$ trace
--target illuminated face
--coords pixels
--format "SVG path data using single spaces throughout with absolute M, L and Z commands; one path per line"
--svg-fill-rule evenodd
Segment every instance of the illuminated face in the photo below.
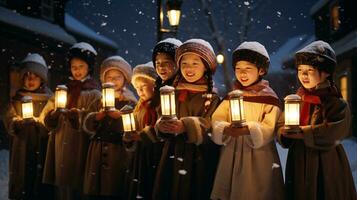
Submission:
M 263 69 L 259 68 L 254 64 L 250 62 L 246 61 L 238 61 L 235 66 L 235 74 L 238 81 L 244 86 L 249 86 L 256 82 L 259 78 L 259 77 L 264 75 L 265 71 Z
M 81 59 L 77 58 L 72 58 L 70 62 L 70 64 L 72 76 L 75 80 L 82 80 L 88 75 L 89 71 L 89 67 L 87 63 Z
M 24 87 L 26 90 L 33 91 L 39 88 L 41 84 L 41 78 L 35 74 L 31 72 L 27 72 L 24 76 Z
M 176 67 L 175 62 L 168 54 L 164 53 L 158 53 L 156 56 L 155 61 L 156 71 L 157 73 L 163 81 L 169 80 L 171 78 L 175 75 Z
M 206 70 L 205 66 L 202 60 L 199 56 L 194 54 L 189 53 L 184 55 L 183 55 L 181 60 L 180 63 L 180 67 L 182 75 L 185 79 L 188 82 L 192 83 L 197 81 L 203 77 Z
M 154 82 L 144 78 L 140 78 L 140 77 L 136 79 L 133 85 L 136 90 L 139 97 L 144 101 L 148 100 L 152 98 L 154 94 L 155 83 Z
M 300 82 L 304 88 L 309 89 L 315 88 L 318 84 L 324 82 L 329 75 L 328 73 L 324 72 L 320 72 L 312 66 L 308 65 L 299 65 L 298 68 L 298 77 Z
M 114 87 L 116 91 L 120 91 L 124 86 L 125 82 L 125 78 L 123 74 L 119 70 L 113 69 L 111 69 L 105 73 L 104 80 L 105 82 L 109 82 L 114 84 Z

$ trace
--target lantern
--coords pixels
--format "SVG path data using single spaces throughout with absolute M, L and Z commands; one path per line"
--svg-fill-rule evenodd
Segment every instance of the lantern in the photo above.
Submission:
M 103 107 L 106 111 L 110 111 L 115 110 L 115 93 L 114 84 L 112 83 L 104 83 L 102 86 L 102 103 Z
M 170 26 L 175 27 L 177 27 L 179 24 L 180 23 L 181 11 L 180 6 L 181 8 L 181 2 L 177 0 L 169 0 L 166 5 L 167 7 L 167 18 L 168 16 Z
M 230 111 L 232 126 L 235 127 L 242 127 L 246 126 L 246 122 L 244 110 L 243 99 L 243 92 L 239 90 L 235 90 L 229 93 L 230 100 L 229 98 Z
M 285 131 L 288 133 L 300 132 L 300 127 L 299 129 L 300 121 L 300 109 L 301 97 L 295 94 L 293 94 L 285 97 L 284 102 L 285 100 Z
M 221 64 L 224 62 L 224 58 L 223 54 L 219 53 L 216 57 L 218 63 Z
M 67 87 L 64 85 L 59 85 L 56 87 L 55 96 L 55 109 L 59 109 L 62 110 L 66 108 L 67 100 Z
M 120 110 L 123 114 L 122 115 L 122 121 L 123 125 L 124 133 L 123 137 L 127 140 L 129 140 L 132 138 L 132 134 L 136 131 L 136 124 L 133 112 L 133 108 L 130 106 L 126 105 Z
M 30 96 L 24 96 L 22 99 L 22 118 L 25 119 L 33 118 L 33 108 L 32 97 Z
M 167 85 L 160 88 L 160 97 L 161 105 L 162 119 L 176 119 L 176 112 L 175 93 L 175 88 L 170 86 L 167 86 Z

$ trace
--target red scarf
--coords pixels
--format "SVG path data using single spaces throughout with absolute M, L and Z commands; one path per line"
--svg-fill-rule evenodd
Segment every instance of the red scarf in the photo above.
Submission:
M 90 78 L 89 78 L 84 81 L 74 80 L 70 80 L 68 84 L 67 83 L 68 91 L 68 100 L 67 107 L 68 109 L 75 108 L 77 105 L 78 100 L 80 96 L 80 92 L 83 90 L 88 90 L 95 89 L 100 90 L 100 85 L 94 79 Z
M 244 86 L 238 81 L 236 81 L 234 85 L 234 89 L 238 89 L 243 91 L 243 97 L 244 101 L 258 103 L 262 103 L 276 106 L 280 108 L 281 108 L 281 104 L 279 99 L 275 92 L 269 87 L 269 82 L 265 80 L 258 80 L 257 82 L 249 86 Z
M 328 87 L 319 89 L 308 90 L 303 87 L 300 87 L 297 91 L 297 95 L 298 95 L 302 98 L 302 102 L 300 118 L 300 125 L 308 125 L 311 117 L 310 110 L 313 105 L 321 105 L 324 98 L 331 97 L 335 97 L 340 98 L 341 94 L 335 85 L 333 85 Z
M 206 92 L 208 87 L 206 79 L 203 76 L 202 78 L 194 83 L 190 83 L 186 81 L 183 79 L 180 81 L 176 89 L 177 89 L 178 93 L 178 100 L 179 102 L 183 102 L 186 101 L 188 94 L 194 94 L 199 93 Z
M 144 124 L 146 125 L 153 126 L 151 127 L 155 126 L 155 124 L 157 120 L 157 113 L 155 109 L 150 104 L 150 100 L 146 100 L 148 101 L 141 102 L 139 109 L 139 110 L 144 109 L 145 111 L 144 117 L 143 120 Z

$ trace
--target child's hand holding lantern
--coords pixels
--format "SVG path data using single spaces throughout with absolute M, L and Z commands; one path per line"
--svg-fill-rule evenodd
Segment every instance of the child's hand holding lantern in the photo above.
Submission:
M 226 127 L 225 126 L 223 134 L 226 135 L 237 138 L 244 135 L 250 135 L 250 132 L 247 126 L 240 127 L 236 127 L 231 125 Z
M 160 131 L 166 133 L 176 134 L 180 134 L 187 131 L 182 121 L 181 120 L 173 119 L 171 120 L 161 120 L 158 125 L 159 132 Z

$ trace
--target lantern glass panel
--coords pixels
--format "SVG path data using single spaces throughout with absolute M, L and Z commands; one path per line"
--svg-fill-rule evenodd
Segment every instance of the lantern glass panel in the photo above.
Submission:
M 285 125 L 292 125 L 290 126 L 299 125 L 300 123 L 300 103 L 298 102 L 286 102 L 285 105 Z
M 62 109 L 66 108 L 67 100 L 67 89 L 61 88 L 62 87 L 57 87 L 55 94 L 55 108 L 58 109 Z
M 25 119 L 32 118 L 33 116 L 33 106 L 32 101 L 30 102 L 26 102 L 22 103 L 22 118 Z

